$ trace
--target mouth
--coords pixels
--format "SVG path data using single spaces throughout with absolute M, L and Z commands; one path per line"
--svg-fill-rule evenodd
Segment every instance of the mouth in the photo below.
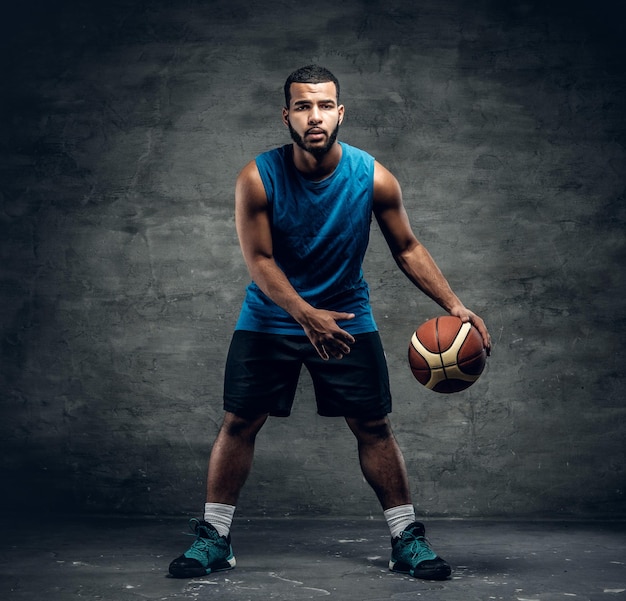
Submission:
M 317 138 L 327 135 L 326 134 L 326 133 L 323 129 L 319 128 L 312 128 L 308 130 L 307 131 L 305 135 L 308 137 Z

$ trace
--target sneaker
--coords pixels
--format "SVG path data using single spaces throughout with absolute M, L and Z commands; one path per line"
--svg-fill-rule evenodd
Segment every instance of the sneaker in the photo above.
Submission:
M 408 574 L 416 578 L 431 580 L 444 580 L 451 575 L 451 566 L 437 555 L 431 548 L 425 537 L 425 529 L 423 524 L 419 522 L 413 522 L 397 537 L 392 540 L 392 551 L 388 569 L 396 572 Z
M 189 523 L 191 530 L 196 534 L 196 539 L 189 549 L 181 556 L 173 560 L 169 566 L 169 574 L 176 578 L 185 578 L 200 577 L 214 572 L 232 569 L 237 564 L 231 548 L 230 537 L 222 537 L 210 523 L 192 518 Z

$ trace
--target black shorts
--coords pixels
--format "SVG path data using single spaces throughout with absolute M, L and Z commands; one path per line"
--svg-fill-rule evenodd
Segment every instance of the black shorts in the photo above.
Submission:
M 319 415 L 332 417 L 339 416 L 369 419 L 376 419 L 386 416 L 391 410 L 391 398 L 387 365 L 379 333 L 375 332 L 354 335 L 356 341 L 351 347 L 351 352 L 341 359 L 322 360 L 306 336 L 289 336 L 237 330 L 233 335 L 226 363 L 224 387 L 224 409 L 243 417 L 252 417 L 263 414 L 285 417 L 290 415 L 302 366 L 305 365 L 312 377 Z

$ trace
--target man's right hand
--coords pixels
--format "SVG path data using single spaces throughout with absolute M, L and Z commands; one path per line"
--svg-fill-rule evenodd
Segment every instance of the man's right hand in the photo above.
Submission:
M 312 309 L 305 317 L 299 321 L 312 344 L 322 359 L 327 360 L 331 358 L 340 359 L 350 352 L 350 345 L 354 343 L 355 339 L 349 333 L 342 329 L 337 325 L 337 321 L 350 320 L 356 316 L 351 313 L 338 312 L 320 309 Z

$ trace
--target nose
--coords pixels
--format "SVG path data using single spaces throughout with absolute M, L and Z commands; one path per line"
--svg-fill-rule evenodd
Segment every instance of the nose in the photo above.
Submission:
M 319 109 L 317 106 L 313 106 L 309 114 L 309 123 L 312 124 L 316 124 L 321 122 L 322 121 Z

